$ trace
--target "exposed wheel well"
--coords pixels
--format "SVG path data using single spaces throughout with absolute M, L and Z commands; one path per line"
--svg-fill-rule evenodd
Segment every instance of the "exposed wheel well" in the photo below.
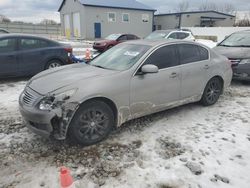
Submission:
M 64 63 L 61 59 L 57 58 L 51 58 L 53 59 L 49 59 L 46 61 L 45 68 L 46 70 L 48 66 L 48 64 L 52 61 L 59 61 L 63 66 L 64 64 Z
M 92 98 L 88 100 L 83 102 L 81 105 L 83 105 L 88 102 L 91 101 L 98 101 L 103 102 L 109 106 L 112 110 L 114 114 L 115 120 L 116 124 L 117 123 L 118 117 L 118 111 L 116 106 L 114 102 L 111 100 L 107 98 L 103 97 L 95 97 L 97 98 Z
M 222 77 L 217 75 L 218 76 L 215 76 L 212 78 L 210 80 L 214 78 L 217 78 L 221 81 L 222 85 L 222 92 L 224 89 L 224 81 Z

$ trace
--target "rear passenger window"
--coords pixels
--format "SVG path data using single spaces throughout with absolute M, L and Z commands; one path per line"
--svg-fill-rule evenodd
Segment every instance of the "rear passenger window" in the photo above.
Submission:
M 133 35 L 127 35 L 128 40 L 135 40 L 137 38 Z
M 180 44 L 182 45 L 178 45 L 180 57 L 180 60 L 181 64 L 186 64 L 194 62 L 201 61 L 200 54 L 200 50 L 199 52 L 198 46 L 190 44 Z
M 183 33 L 179 32 L 178 34 L 177 32 L 177 38 L 180 39 L 184 39 L 188 37 L 190 35 L 187 33 Z
M 40 47 L 42 47 L 42 48 L 50 46 L 50 45 L 47 41 L 43 40 L 40 40 Z
M 1 40 L 0 41 L 0 53 L 2 53 L 11 52 L 15 50 L 16 39 L 3 39 Z
M 20 42 L 20 49 L 23 50 L 31 49 L 40 48 L 40 41 L 35 39 L 21 39 Z
M 209 58 L 209 54 L 208 50 L 202 47 L 198 46 L 198 48 L 200 52 L 200 58 L 201 62 L 203 60 L 208 60 Z
M 127 36 L 126 35 L 122 35 L 124 36 L 119 37 L 118 41 L 123 41 L 127 40 Z
M 178 64 L 178 58 L 177 58 L 175 45 L 170 45 L 172 46 L 166 46 L 161 48 L 157 50 L 146 60 L 145 64 L 151 64 L 155 65 L 160 69 L 162 69 L 170 67 L 177 66 Z

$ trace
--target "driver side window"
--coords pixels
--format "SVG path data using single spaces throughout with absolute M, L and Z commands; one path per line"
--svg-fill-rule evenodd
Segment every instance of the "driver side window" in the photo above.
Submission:
M 176 53 L 176 45 L 169 45 L 171 46 L 166 46 L 162 47 L 151 54 L 145 62 L 144 65 L 148 64 L 152 64 L 157 66 L 160 69 L 162 69 L 177 66 L 179 65 L 179 62 L 178 57 Z

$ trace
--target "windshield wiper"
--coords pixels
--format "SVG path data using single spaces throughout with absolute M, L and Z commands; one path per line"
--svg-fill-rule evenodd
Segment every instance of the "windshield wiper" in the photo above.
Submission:
M 250 47 L 250 45 L 234 45 L 236 46 L 232 46 L 235 47 Z
M 233 47 L 230 45 L 220 44 L 219 46 L 229 47 Z
M 106 69 L 108 68 L 102 67 L 104 66 L 90 64 L 91 65 L 99 68 Z

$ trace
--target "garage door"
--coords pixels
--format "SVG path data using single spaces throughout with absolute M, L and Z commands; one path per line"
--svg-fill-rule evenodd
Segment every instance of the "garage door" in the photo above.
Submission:
M 81 37 L 80 22 L 80 13 L 73 13 L 73 23 L 74 33 L 74 37 Z
M 70 19 L 69 15 L 64 15 L 64 24 L 65 34 L 67 38 L 70 38 L 70 34 L 71 36 L 70 31 Z

